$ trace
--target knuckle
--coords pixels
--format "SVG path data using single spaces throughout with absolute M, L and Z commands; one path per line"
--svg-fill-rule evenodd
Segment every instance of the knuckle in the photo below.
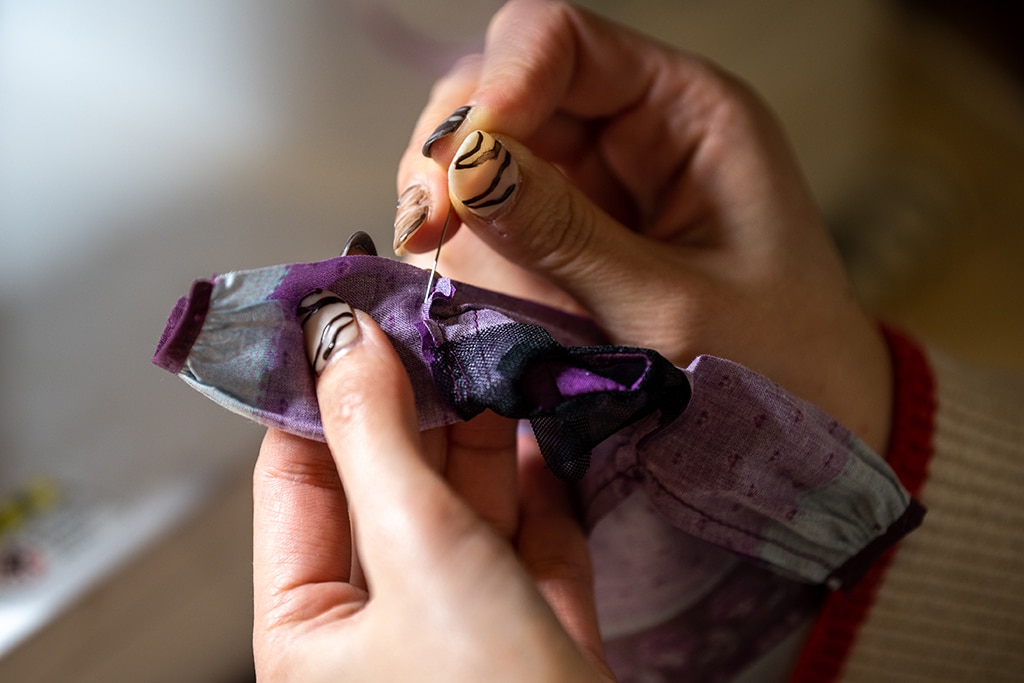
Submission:
M 584 198 L 566 188 L 547 197 L 538 207 L 537 213 L 534 217 L 534 229 L 530 231 L 532 241 L 528 246 L 530 253 L 535 256 L 538 268 L 557 278 L 572 278 L 573 275 L 589 269 L 588 255 L 597 228 L 594 207 L 586 206 Z
M 376 403 L 373 399 L 380 394 L 372 389 L 388 390 L 388 396 L 395 393 L 390 385 L 390 377 L 386 367 L 382 367 L 375 373 L 364 363 L 352 363 L 343 368 L 337 367 L 322 376 L 317 389 L 321 414 L 323 420 L 339 427 L 362 424 L 368 411 L 373 410 Z M 334 362 L 338 363 L 356 359 L 343 358 Z
M 431 88 L 430 95 L 431 101 L 438 101 L 446 99 L 450 93 L 456 90 L 460 91 L 466 88 L 467 82 L 474 83 L 477 79 L 483 63 L 483 57 L 479 54 L 470 54 L 459 57 L 449 71 L 438 79 Z

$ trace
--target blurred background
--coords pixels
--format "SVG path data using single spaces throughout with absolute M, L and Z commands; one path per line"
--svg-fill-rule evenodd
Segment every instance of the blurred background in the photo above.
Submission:
M 334 256 L 354 229 L 368 230 L 384 251 L 391 244 L 397 161 L 432 82 L 461 54 L 480 49 L 484 27 L 500 1 L 409 0 L 0 0 L 0 666 L 0 680 L 21 683 L 52 681 L 251 681 L 251 470 L 263 430 L 216 407 L 148 362 L 170 309 L 194 279 L 224 271 Z M 965 358 L 1006 367 L 1024 367 L 1024 108 L 1021 11 L 1000 3 L 909 0 L 591 1 L 583 4 L 681 47 L 708 55 L 752 83 L 777 108 L 866 303 L 880 315 Z

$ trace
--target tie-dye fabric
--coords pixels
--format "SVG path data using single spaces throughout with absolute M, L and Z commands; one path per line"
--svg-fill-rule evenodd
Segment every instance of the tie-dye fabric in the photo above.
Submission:
M 593 457 L 591 472 L 578 485 L 591 526 L 635 491 L 643 491 L 656 511 L 686 533 L 804 581 L 841 583 L 865 564 L 862 552 L 903 535 L 920 514 L 887 465 L 855 436 L 829 416 L 744 367 L 716 357 L 700 356 L 683 372 L 650 350 L 605 346 L 580 346 L 602 341 L 600 330 L 587 320 L 441 277 L 423 302 L 427 274 L 419 268 L 374 256 L 347 256 L 316 263 L 287 265 L 232 273 L 195 283 L 191 295 L 177 302 L 153 360 L 220 404 L 266 425 L 322 441 L 314 377 L 308 365 L 296 312 L 300 300 L 313 289 L 331 290 L 354 307 L 368 312 L 390 337 L 413 382 L 422 429 L 467 419 L 487 407 L 510 417 L 531 419 L 550 466 L 563 477 L 578 478 Z
M 345 256 L 317 263 L 287 265 L 232 273 L 197 282 L 173 310 L 153 360 L 223 406 L 252 420 L 314 439 L 324 438 L 297 310 L 300 300 L 313 289 L 327 290 L 372 316 L 391 339 L 413 382 L 421 429 L 447 425 L 490 407 L 507 416 L 530 419 L 549 464 L 561 476 L 574 480 L 592 540 L 599 608 L 610 660 L 623 680 L 726 680 L 773 648 L 814 613 L 824 590 L 850 586 L 889 547 L 920 523 L 924 510 L 910 498 L 889 467 L 842 424 L 749 369 L 721 358 L 700 356 L 684 369 L 675 368 L 654 351 L 610 346 L 592 321 L 440 277 L 425 302 L 426 271 L 374 256 Z
M 505 416 L 532 420 L 546 464 L 562 478 L 576 480 L 586 471 L 592 447 L 623 428 L 653 413 L 657 423 L 669 423 L 681 413 L 691 395 L 686 375 L 652 350 L 617 347 L 567 347 L 558 343 L 544 327 L 530 322 L 531 314 L 554 321 L 553 331 L 564 338 L 598 336 L 588 322 L 538 306 L 512 317 L 501 309 L 523 303 L 440 278 L 425 303 L 412 294 L 425 291 L 425 272 L 393 261 L 369 256 L 349 256 L 322 263 L 275 267 L 227 275 L 195 284 L 190 296 L 178 302 L 153 361 L 174 373 L 223 406 L 262 423 L 323 441 L 313 375 L 308 367 L 298 313 L 299 301 L 312 289 L 334 291 L 351 306 L 368 312 L 389 335 L 413 381 L 421 428 L 426 429 L 473 417 L 487 408 Z

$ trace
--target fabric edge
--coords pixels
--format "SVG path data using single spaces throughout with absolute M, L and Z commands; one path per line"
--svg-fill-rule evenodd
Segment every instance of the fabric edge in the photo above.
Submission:
M 928 466 L 932 456 L 936 408 L 936 391 L 933 371 L 921 347 L 909 337 L 883 324 L 882 329 L 891 354 L 894 379 L 894 409 L 887 461 L 912 497 L 917 499 L 927 478 Z M 862 580 L 848 591 L 837 591 L 829 595 L 802 649 L 788 683 L 825 683 L 837 680 L 851 651 L 859 630 L 867 617 L 885 577 L 886 572 L 899 549 L 897 545 L 888 549 L 866 572 Z
M 171 313 L 152 359 L 153 364 L 177 375 L 183 369 L 190 352 L 199 335 L 209 309 L 213 288 L 213 282 L 205 280 L 196 280 L 193 285 L 189 296 L 180 299 Z

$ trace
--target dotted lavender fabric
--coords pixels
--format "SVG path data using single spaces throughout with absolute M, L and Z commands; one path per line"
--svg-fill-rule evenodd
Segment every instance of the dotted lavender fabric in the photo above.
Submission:
M 853 584 L 880 554 L 920 523 L 924 510 L 911 499 L 886 463 L 832 417 L 739 364 L 701 355 L 685 369 L 676 368 L 652 350 L 608 346 L 602 333 L 591 321 L 441 277 L 424 303 L 427 273 L 415 267 L 375 256 L 345 256 L 326 261 L 235 272 L 196 282 L 174 308 L 153 360 L 213 400 L 245 417 L 310 438 L 323 440 L 312 372 L 307 364 L 296 307 L 312 289 L 328 290 L 374 318 L 390 338 L 413 381 L 421 429 L 467 419 L 488 407 L 508 416 L 530 420 L 549 466 L 560 476 L 575 480 L 585 520 L 594 533 L 599 597 L 603 601 L 602 628 L 615 636 L 610 654 L 639 680 L 658 671 L 672 671 L 664 681 L 705 670 L 693 680 L 715 680 L 763 654 L 812 612 L 823 587 L 834 589 Z M 734 641 L 730 655 L 688 664 L 651 649 L 647 658 L 636 654 L 636 642 L 663 643 L 688 620 L 717 620 Z M 779 627 L 753 638 L 749 629 L 724 624 L 738 614 L 723 603 L 740 594 L 744 606 Z M 616 598 L 620 578 L 630 576 L 628 599 Z M 632 505 L 648 527 L 622 515 Z M 684 557 L 665 548 L 689 548 Z M 632 559 L 614 558 L 626 549 Z

